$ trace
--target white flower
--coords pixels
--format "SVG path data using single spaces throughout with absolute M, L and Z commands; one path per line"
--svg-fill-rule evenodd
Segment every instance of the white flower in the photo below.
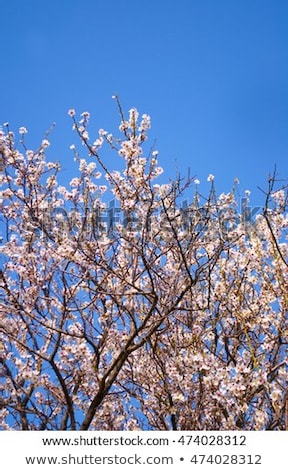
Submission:
M 139 129 L 140 132 L 147 131 L 151 126 L 151 120 L 149 115 L 147 114 L 143 114 L 142 116 L 142 120 Z
M 103 137 L 100 137 L 98 140 L 97 138 L 93 144 L 93 147 L 97 148 L 96 149 L 102 146 L 103 142 Z
M 81 173 L 82 172 L 85 171 L 87 166 L 87 163 L 85 159 L 80 159 L 79 169 Z
M 245 190 L 245 196 L 248 197 L 250 196 L 251 192 L 250 190 Z
M 68 114 L 70 117 L 74 117 L 75 115 L 75 110 L 73 109 L 69 109 Z
M 48 162 L 47 164 L 47 168 L 50 170 L 54 168 L 57 168 L 58 170 L 58 163 L 56 162 Z
M 94 171 L 96 167 L 96 163 L 94 162 L 92 162 L 88 164 L 86 169 L 88 174 L 90 174 Z
M 86 111 L 82 113 L 81 116 L 86 119 L 89 119 L 90 117 L 90 113 Z
M 22 127 L 19 128 L 19 134 L 23 135 L 28 133 L 27 129 L 26 128 L 22 126 Z
M 42 147 L 45 148 L 49 147 L 50 146 L 50 142 L 46 139 L 43 139 L 42 142 Z
M 71 146 L 70 144 L 70 149 L 74 151 L 76 148 L 74 144 L 72 144 Z
M 34 152 L 31 150 L 27 150 L 26 155 L 27 155 L 27 159 L 30 161 L 33 160 L 34 156 Z
M 69 184 L 71 185 L 69 186 L 80 186 L 81 182 L 80 178 L 76 177 L 72 179 Z
M 194 181 L 195 184 L 198 185 L 200 184 L 200 180 L 196 178 Z
M 209 174 L 207 178 L 208 183 L 209 182 L 212 182 L 214 179 L 214 175 L 213 174 Z
M 162 184 L 160 187 L 160 192 L 161 196 L 165 197 L 164 196 L 166 195 L 170 188 L 170 185 L 168 184 Z
M 84 140 L 89 140 L 89 135 L 87 131 L 85 130 L 83 131 L 82 132 L 82 136 Z
M 123 120 L 119 126 L 119 129 L 121 132 L 127 130 L 129 126 L 129 125 L 128 121 Z
M 282 205 L 285 206 L 285 193 L 283 189 L 282 190 L 278 190 L 273 193 L 272 192 L 272 197 L 275 203 L 277 204 L 277 203 Z

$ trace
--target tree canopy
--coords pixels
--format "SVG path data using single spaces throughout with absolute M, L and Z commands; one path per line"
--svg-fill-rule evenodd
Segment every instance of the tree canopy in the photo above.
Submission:
M 288 427 L 287 311 L 288 307 L 287 186 L 278 180 L 275 173 L 269 178 L 267 190 L 263 191 L 263 210 L 252 218 L 248 190 L 240 205 L 237 200 L 235 180 L 230 192 L 217 195 L 214 176 L 209 174 L 210 190 L 206 196 L 200 194 L 198 180 L 189 174 L 164 183 L 157 151 L 146 142 L 151 120 L 148 115 L 139 116 L 134 107 L 126 117 L 116 96 L 120 114 L 119 136 L 101 129 L 92 139 L 89 135 L 89 112 L 83 112 L 79 121 L 73 109 L 69 111 L 80 146 L 70 146 L 80 169 L 68 186 L 61 185 L 60 163 L 47 160 L 48 134 L 36 151 L 27 148 L 25 127 L 20 128 L 20 143 L 6 124 L 0 132 L 1 187 L 0 204 L 2 230 L 0 284 L 0 428 L 28 430 L 282 430 Z M 110 152 L 121 161 L 120 170 L 111 169 L 113 159 L 104 156 Z

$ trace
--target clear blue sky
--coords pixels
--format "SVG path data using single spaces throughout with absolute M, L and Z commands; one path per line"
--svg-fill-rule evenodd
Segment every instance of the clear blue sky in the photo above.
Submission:
M 142 113 L 149 113 L 152 119 L 151 144 L 157 139 L 156 147 L 160 151 L 159 160 L 169 176 L 173 176 L 176 167 L 185 173 L 187 166 L 200 179 L 204 190 L 208 173 L 213 173 L 218 191 L 228 191 L 235 176 L 240 180 L 239 190 L 251 189 L 254 200 L 261 199 L 256 185 L 264 187 L 268 172 L 277 164 L 279 177 L 287 178 L 288 132 L 288 0 L 283 0 L 80 0 L 1 0 L 1 84 L 0 123 L 8 121 L 14 130 L 23 125 L 29 129 L 28 146 L 38 145 L 53 120 L 58 124 L 52 135 L 49 156 L 61 161 L 67 175 L 72 177 L 70 143 L 77 143 L 66 111 L 71 107 L 80 112 L 87 110 L 92 113 L 95 132 L 99 127 L 114 128 L 118 120 L 116 105 L 111 96 L 118 93 L 125 109 L 135 106 Z

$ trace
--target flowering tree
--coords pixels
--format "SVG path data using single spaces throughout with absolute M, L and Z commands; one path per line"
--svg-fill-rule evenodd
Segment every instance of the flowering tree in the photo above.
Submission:
M 36 151 L 28 150 L 25 141 L 26 128 L 20 128 L 22 151 L 18 149 L 12 132 L 6 125 L 0 135 L 1 190 L 0 199 L 2 234 L 0 282 L 0 428 L 30 430 L 142 430 L 219 430 L 286 429 L 288 422 L 287 312 L 288 306 L 287 187 L 275 188 L 276 177 L 270 178 L 262 213 L 253 219 L 249 210 L 248 190 L 239 212 L 235 196 L 235 184 L 228 194 L 216 195 L 213 175 L 208 175 L 212 189 L 206 198 L 199 193 L 197 180 L 189 176 L 184 180 L 180 176 L 166 184 L 155 183 L 163 170 L 157 163 L 157 151 L 145 148 L 150 121 L 149 116 L 139 117 L 136 109 L 131 109 L 127 120 L 116 96 L 121 118 L 119 138 L 101 129 L 94 143 L 88 133 L 89 113 L 83 113 L 79 123 L 73 110 L 68 111 L 88 160 L 80 157 L 75 146 L 71 146 L 79 166 L 79 175 L 72 179 L 68 189 L 58 183 L 60 165 L 46 160 L 45 152 L 49 145 L 48 136 Z M 105 147 L 120 156 L 123 168 L 117 171 L 105 164 Z

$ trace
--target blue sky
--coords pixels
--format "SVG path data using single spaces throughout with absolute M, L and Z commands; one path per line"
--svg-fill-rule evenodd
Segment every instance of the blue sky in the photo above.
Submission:
M 159 152 L 159 163 L 164 167 L 167 177 L 172 177 L 177 169 L 184 174 L 187 168 L 201 180 L 201 186 L 205 192 L 207 174 L 214 173 L 217 191 L 228 191 L 235 176 L 240 179 L 239 192 L 243 193 L 248 188 L 252 190 L 251 198 L 256 203 L 263 199 L 256 186 L 265 187 L 268 172 L 277 165 L 279 177 L 287 178 L 288 128 L 288 2 L 283 0 L 146 0 L 141 2 L 134 0 L 25 0 L 1 1 L 1 84 L 0 124 L 8 121 L 14 130 L 23 125 L 29 129 L 28 146 L 36 147 L 53 121 L 57 124 L 51 136 L 50 158 L 59 160 L 64 168 L 65 179 L 74 176 L 71 169 L 73 157 L 68 146 L 76 141 L 67 112 L 70 107 L 80 112 L 91 111 L 96 134 L 98 128 L 114 129 L 118 121 L 117 107 L 111 96 L 118 93 L 125 111 L 134 105 L 141 113 L 149 113 L 152 119 L 151 146 L 155 141 Z

